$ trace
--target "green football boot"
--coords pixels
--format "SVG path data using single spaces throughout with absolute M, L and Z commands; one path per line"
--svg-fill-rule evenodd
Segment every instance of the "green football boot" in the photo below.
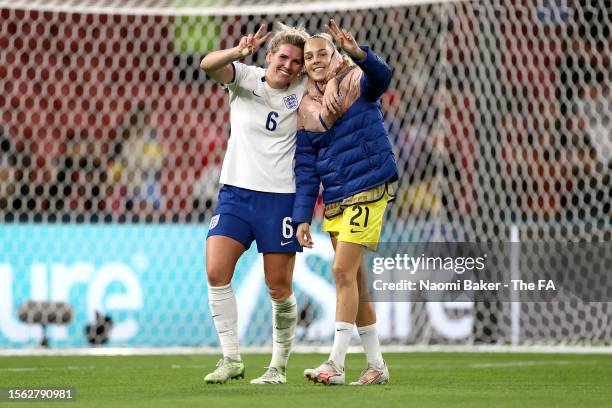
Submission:
M 245 374 L 245 366 L 241 361 L 237 361 L 227 358 L 219 360 L 214 371 L 205 376 L 204 381 L 208 384 L 222 384 L 226 383 L 229 379 L 237 379 L 244 378 Z
M 263 375 L 258 378 L 252 380 L 250 384 L 286 384 L 286 375 L 284 371 L 276 367 L 268 367 L 267 371 Z

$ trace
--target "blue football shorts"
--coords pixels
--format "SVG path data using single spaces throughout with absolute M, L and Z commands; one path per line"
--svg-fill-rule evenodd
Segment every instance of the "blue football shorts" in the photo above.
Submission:
M 208 236 L 225 236 L 233 239 L 243 244 L 247 250 L 255 240 L 259 253 L 284 253 L 303 252 L 295 236 L 295 228 L 291 218 L 295 196 L 295 193 L 274 193 L 254 191 L 225 184 L 219 191 L 217 207 L 210 222 Z

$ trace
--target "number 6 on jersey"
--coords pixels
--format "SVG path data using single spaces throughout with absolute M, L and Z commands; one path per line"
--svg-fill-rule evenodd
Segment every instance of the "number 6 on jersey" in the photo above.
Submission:
M 279 117 L 278 113 L 274 111 L 271 111 L 268 115 L 266 122 L 266 129 L 270 131 L 274 131 L 277 127 L 277 123 L 274 119 Z

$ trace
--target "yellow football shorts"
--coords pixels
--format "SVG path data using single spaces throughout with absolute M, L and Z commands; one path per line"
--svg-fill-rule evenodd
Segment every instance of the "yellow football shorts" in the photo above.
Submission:
M 369 190 L 357 194 L 339 202 L 325 206 L 325 214 L 322 229 L 336 238 L 338 242 L 348 242 L 362 245 L 371 251 L 376 251 L 381 232 L 383 219 L 388 202 L 394 198 L 393 192 L 390 185 L 384 184 Z

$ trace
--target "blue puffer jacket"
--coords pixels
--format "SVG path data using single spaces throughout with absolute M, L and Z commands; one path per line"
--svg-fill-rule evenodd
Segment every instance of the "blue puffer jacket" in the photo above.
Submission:
M 297 131 L 297 144 L 295 158 L 296 194 L 292 219 L 294 223 L 311 222 L 313 210 L 318 196 L 320 181 L 323 185 L 323 199 L 326 204 L 337 202 L 360 192 L 370 189 L 388 181 L 397 180 L 397 168 L 390 143 L 384 125 L 380 104 L 378 100 L 388 87 L 391 79 L 391 70 L 383 60 L 366 46 L 360 46 L 368 55 L 362 62 L 355 61 L 363 72 L 360 83 L 360 95 L 345 113 L 326 132 L 318 132 L 302 130 Z

